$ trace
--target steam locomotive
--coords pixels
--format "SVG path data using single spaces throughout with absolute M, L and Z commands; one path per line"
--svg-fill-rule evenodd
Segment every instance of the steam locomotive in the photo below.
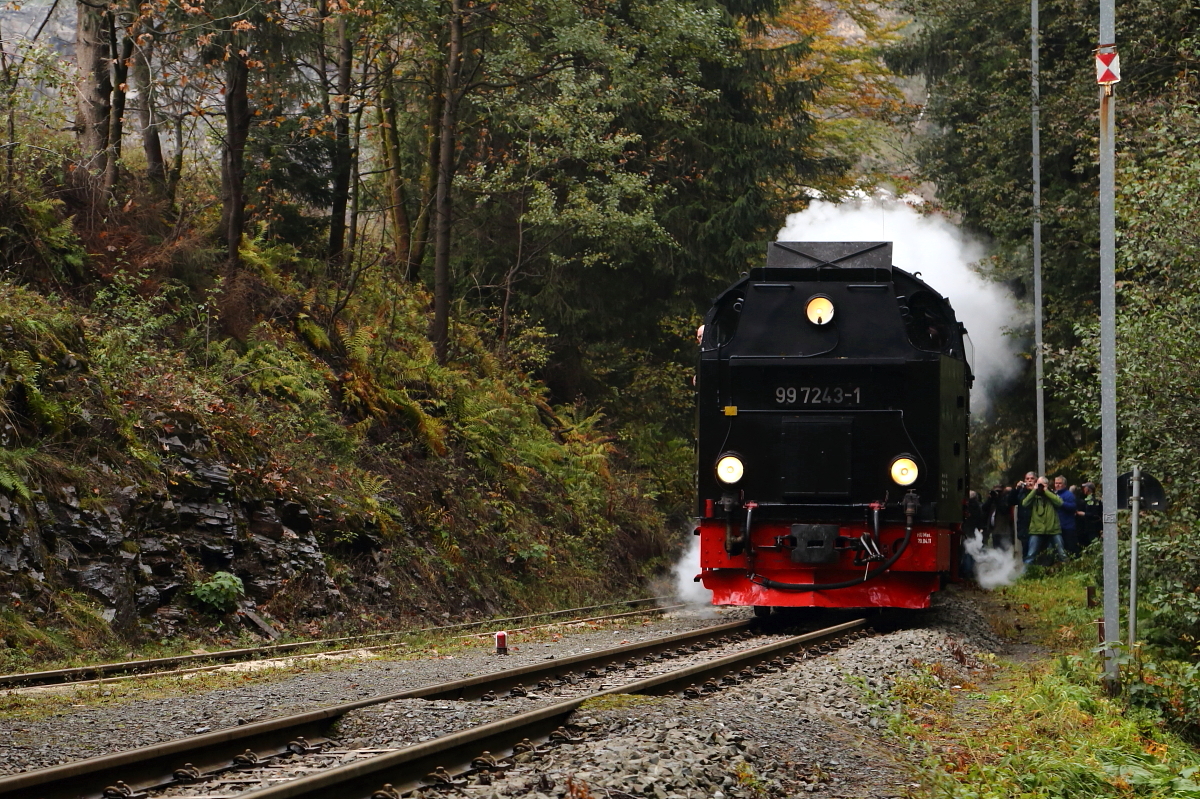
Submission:
M 712 592 L 713 604 L 751 606 L 762 616 L 776 607 L 928 607 L 931 595 L 956 574 L 968 477 L 967 441 L 972 352 L 970 340 L 947 299 L 920 279 L 892 265 L 892 243 L 776 243 L 769 244 L 766 265 L 752 270 L 715 299 L 701 331 L 698 373 L 698 505 L 702 584 Z

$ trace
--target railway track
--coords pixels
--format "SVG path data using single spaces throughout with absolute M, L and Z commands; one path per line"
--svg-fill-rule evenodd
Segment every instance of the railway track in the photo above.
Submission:
M 0 779 L 0 799 L 81 799 L 253 795 L 257 799 L 324 797 L 340 799 L 392 799 L 430 782 L 487 779 L 483 772 L 505 769 L 505 760 L 548 741 L 570 739 L 570 733 L 560 730 L 574 711 L 590 699 L 616 694 L 683 694 L 696 698 L 755 676 L 755 671 L 783 670 L 796 651 L 821 652 L 852 635 L 861 635 L 867 621 L 860 619 L 800 635 L 754 636 L 755 621 L 738 621 L 590 653 L 363 700 Z M 522 697 L 542 689 L 543 706 L 402 748 L 353 751 L 339 746 L 332 728 L 339 720 L 360 709 L 400 699 L 433 699 L 499 701 L 502 694 Z
M 221 668 L 223 663 L 251 660 L 264 660 L 314 647 L 326 647 L 388 638 L 392 639 L 490 626 L 497 626 L 534 619 L 551 618 L 615 607 L 633 606 L 665 600 L 670 597 L 653 597 L 646 599 L 610 603 L 543 613 L 401 631 L 307 641 L 251 648 L 243 648 L 162 658 L 147 659 L 34 672 L 0 675 L 0 690 L 17 690 L 42 686 L 104 682 L 117 679 L 197 673 Z M 682 605 L 671 605 L 622 613 L 601 615 L 571 621 L 599 621 L 666 611 Z M 324 650 L 321 654 L 352 649 L 366 652 L 392 648 L 398 644 L 392 643 L 377 646 L 349 647 L 333 650 Z M 220 661 L 212 665 L 189 668 L 176 668 L 194 663 Z M 517 628 L 513 632 L 564 623 L 560 621 L 551 624 Z

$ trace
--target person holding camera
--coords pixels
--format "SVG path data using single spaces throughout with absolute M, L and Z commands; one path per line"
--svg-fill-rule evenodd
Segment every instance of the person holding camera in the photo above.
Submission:
M 1031 471 L 1026 473 L 1023 479 L 1017 483 L 1013 490 L 1012 504 L 1016 506 L 1016 535 L 1021 547 L 1023 556 L 1028 553 L 1029 543 L 1030 508 L 1022 504 L 1026 496 L 1034 492 L 1037 480 L 1036 472 Z
M 982 508 L 987 532 L 990 533 L 991 545 L 996 548 L 1005 548 L 1011 546 L 1012 531 L 1011 520 L 1011 493 L 1003 486 L 997 485 L 990 492 L 988 498 Z
M 1031 564 L 1045 544 L 1045 539 L 1049 537 L 1056 550 L 1059 560 L 1065 560 L 1067 556 L 1063 542 L 1058 510 L 1063 504 L 1063 499 L 1049 488 L 1049 480 L 1043 475 L 1037 479 L 1033 490 L 1026 494 L 1022 501 L 1022 506 L 1030 508 L 1029 539 L 1029 548 L 1023 563 Z

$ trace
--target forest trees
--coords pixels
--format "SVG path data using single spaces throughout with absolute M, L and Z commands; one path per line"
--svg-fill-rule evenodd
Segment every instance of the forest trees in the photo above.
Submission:
M 922 23 L 915 34 L 891 52 L 894 66 L 926 78 L 930 97 L 924 115 L 927 128 L 917 155 L 922 175 L 937 182 L 939 201 L 961 216 L 966 227 L 993 243 L 997 276 L 1032 285 L 1031 248 L 1030 62 L 1028 6 L 997 0 L 906 0 L 902 6 Z M 1093 361 L 1084 329 L 1095 320 L 1099 293 L 1098 140 L 1098 96 L 1092 72 L 1097 16 L 1073 0 L 1049 0 L 1040 4 L 1041 49 L 1040 53 L 1042 220 L 1046 347 L 1063 352 L 1061 363 L 1068 371 Z M 1130 159 L 1142 159 L 1149 141 L 1139 134 L 1160 119 L 1165 100 L 1192 85 L 1196 71 L 1195 28 L 1200 18 L 1191 2 L 1134 0 L 1117 4 L 1117 36 L 1121 49 L 1123 80 L 1117 90 L 1118 169 L 1123 176 Z M 1089 457 L 1096 440 L 1094 418 L 1080 412 L 1081 397 L 1063 372 L 1063 382 L 1050 380 L 1047 401 L 1050 458 L 1070 464 Z M 1036 446 L 1031 434 L 1033 388 L 1027 386 L 1009 400 L 1027 404 L 1008 407 L 1005 434 L 1021 439 L 1023 463 L 1030 463 Z M 1120 225 L 1126 224 L 1127 214 L 1119 208 Z
M 388 404 L 363 386 L 374 380 L 399 397 L 425 378 L 387 371 L 405 359 L 384 354 L 431 344 L 441 368 L 480 369 L 456 337 L 456 317 L 495 331 L 489 345 L 506 368 L 537 369 L 554 403 L 577 403 L 584 414 L 604 408 L 609 432 L 625 441 L 631 461 L 656 474 L 664 507 L 683 512 L 691 447 L 690 370 L 695 314 L 721 285 L 758 260 L 789 212 L 801 209 L 815 190 L 829 197 L 857 186 L 856 167 L 869 149 L 864 123 L 893 117 L 904 104 L 879 59 L 879 46 L 893 34 L 877 5 L 864 0 L 510 0 L 310 0 L 122 0 L 95 10 L 105 34 L 78 51 L 78 74 L 89 76 L 64 103 L 91 102 L 79 120 L 78 162 L 104 161 L 104 180 L 90 197 L 68 195 L 104 279 L 121 270 L 146 274 L 145 289 L 183 284 L 207 319 L 214 317 L 240 348 L 259 323 L 293 329 L 331 366 L 348 419 Z M 425 307 L 429 327 L 419 331 L 400 324 L 397 307 Z M 128 117 L 120 136 L 144 146 L 112 149 L 112 116 Z M 100 241 L 110 228 L 138 243 Z M 109 138 L 90 137 L 107 112 Z M 370 363 L 360 355 L 367 340 L 378 346 Z M 122 91 L 129 111 L 116 113 Z M 357 390 L 372 400 L 354 405 Z
M 181 175 L 219 174 L 220 222 L 214 227 L 232 264 L 247 232 L 287 241 L 326 262 L 326 279 L 346 290 L 360 270 L 382 266 L 393 279 L 430 284 L 433 296 L 430 336 L 445 361 L 453 296 L 497 311 L 502 341 L 514 313 L 530 313 L 556 333 L 611 337 L 616 319 L 652 332 L 663 314 L 687 308 L 751 258 L 811 185 L 838 185 L 854 157 L 816 136 L 818 118 L 827 115 L 814 98 L 834 64 L 879 63 L 867 53 L 883 29 L 867 25 L 867 47 L 841 53 L 811 47 L 830 26 L 829 9 L 810 2 L 675 0 L 664 2 L 414 0 L 380 5 L 372 0 L 263 0 L 234 4 L 224 0 L 80 3 L 78 9 L 76 126 L 83 172 L 109 202 L 122 202 L 121 175 L 143 160 L 147 182 L 171 203 Z M 132 126 L 143 140 L 142 159 L 125 158 L 121 146 Z M 870 4 L 843 0 L 835 5 L 860 12 Z
M 92 255 L 87 281 L 134 274 L 142 291 L 164 291 L 205 319 L 205 354 L 210 332 L 229 335 L 222 347 L 254 349 L 253 335 L 297 335 L 330 369 L 330 391 L 349 425 L 380 419 L 379 436 L 452 413 L 407 356 L 429 350 L 439 371 L 529 370 L 551 404 L 573 404 L 584 417 L 597 413 L 632 465 L 653 474 L 660 505 L 674 515 L 685 512 L 691 446 L 690 373 L 697 311 L 738 272 L 757 262 L 786 217 L 818 193 L 829 198 L 859 187 L 875 126 L 904 111 L 904 101 L 880 60 L 880 46 L 894 35 L 883 6 L 864 0 L 394 0 L 147 0 L 119 0 L 103 7 L 83 6 L 103 30 L 78 50 L 80 85 L 56 96 L 78 122 L 78 139 L 60 161 L 99 164 L 94 192 L 62 192 Z M 493 359 L 481 364 L 470 335 L 488 328 Z M 29 173 L 30 193 L 54 181 Z M 125 121 L 115 150 L 113 115 Z M 413 308 L 425 312 L 424 325 L 411 325 Z

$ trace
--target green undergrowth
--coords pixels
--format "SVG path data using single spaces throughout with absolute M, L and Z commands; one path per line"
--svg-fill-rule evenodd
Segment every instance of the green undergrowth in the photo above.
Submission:
M 900 680 L 891 694 L 903 709 L 891 717 L 892 731 L 912 744 L 930 795 L 960 799 L 993 799 L 1073 797 L 1200 797 L 1200 752 L 1195 748 L 1196 690 L 1194 667 L 1171 661 L 1150 662 L 1152 654 L 1138 647 L 1132 655 L 1122 653 L 1120 689 L 1111 693 L 1103 679 L 1094 620 L 1101 610 L 1086 607 L 1086 588 L 1092 578 L 1076 566 L 1029 573 L 1015 584 L 984 598 L 990 622 L 1003 637 L 1023 641 L 1014 660 L 999 659 L 982 686 L 954 684 L 933 666 L 922 667 L 915 676 Z
M 85 598 L 72 591 L 58 591 L 52 598 L 52 624 L 22 613 L 22 603 L 10 595 L 0 607 L 0 674 L 20 673 L 52 663 L 51 668 L 63 668 L 80 665 L 82 652 L 93 658 L 106 653 L 115 656 L 123 652 L 97 607 Z
M 1095 659 L 1065 659 L 1049 664 L 1007 666 L 1000 674 L 1007 684 L 1001 691 L 980 696 L 967 724 L 948 723 L 948 729 L 920 733 L 934 750 L 923 762 L 935 795 L 977 799 L 1008 797 L 1169 797 L 1200 797 L 1200 785 L 1194 780 L 1200 772 L 1200 756 L 1185 742 L 1165 728 L 1155 713 L 1131 709 L 1124 700 L 1107 698 L 1095 677 Z M 959 711 L 957 702 L 947 712 Z
M 0 435 L 0 493 L 28 510 L 42 497 L 69 503 L 83 512 L 130 511 L 126 496 L 163 497 L 185 491 L 193 479 L 181 456 L 225 465 L 241 500 L 291 500 L 308 508 L 333 581 L 349 596 L 365 569 L 386 575 L 394 587 L 390 614 L 413 620 L 433 614 L 532 610 L 593 603 L 619 594 L 636 595 L 644 578 L 665 568 L 674 557 L 682 482 L 665 474 L 684 462 L 676 447 L 654 467 L 649 432 L 618 423 L 601 404 L 553 404 L 536 371 L 547 362 L 551 339 L 537 326 L 516 319 L 508 341 L 496 341 L 494 318 L 465 307 L 456 312 L 448 360 L 439 364 L 427 339 L 429 298 L 419 287 L 381 275 L 363 278 L 348 294 L 322 278 L 325 267 L 284 246 L 248 241 L 238 269 L 216 268 L 193 253 L 187 282 L 169 268 L 138 268 L 117 258 L 89 294 L 53 295 L 10 280 L 0 280 L 0 411 L 8 424 Z M 39 626 L 63 630 L 64 643 L 35 647 L 37 658 L 66 658 L 89 647 L 71 647 L 72 622 L 50 607 L 37 618 L 24 606 L 14 611 Z M 265 610 L 285 626 L 312 601 L 302 586 L 289 586 L 268 602 Z M 326 618 L 315 621 L 321 635 L 343 632 L 343 623 Z M 0 573 L 22 595 L 29 577 Z M 45 578 L 51 586 L 64 585 L 52 562 Z M 215 574 L 195 573 L 192 587 L 212 582 Z M 9 623 L 0 630 L 5 639 L 25 636 Z
M 1099 642 L 1096 620 L 1103 614 L 1099 607 L 1087 608 L 1087 589 L 1095 583 L 1089 574 L 1078 571 L 1046 570 L 1040 567 L 1030 567 L 1024 576 L 1012 585 L 999 588 L 994 592 L 988 620 L 1000 635 L 1031 638 L 1045 647 L 1075 649 Z

